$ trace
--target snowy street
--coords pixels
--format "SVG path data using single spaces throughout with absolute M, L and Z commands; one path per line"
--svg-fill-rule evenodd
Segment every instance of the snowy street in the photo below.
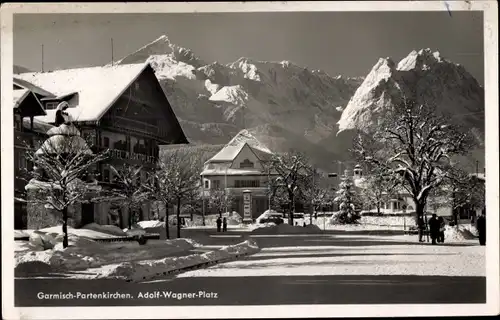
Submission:
M 16 279 L 16 286 L 23 286 L 23 291 L 16 291 L 15 300 L 17 305 L 45 306 L 136 305 L 174 305 L 301 304 L 394 303 L 480 303 L 485 301 L 486 291 L 485 264 L 485 249 L 472 240 L 433 246 L 428 243 L 418 244 L 415 236 L 389 235 L 351 234 L 332 231 L 324 234 L 280 235 L 257 235 L 241 230 L 234 230 L 223 234 L 210 230 L 189 230 L 195 239 L 208 248 L 238 243 L 249 238 L 254 239 L 261 248 L 260 252 L 238 260 L 159 279 L 134 284 L 121 281 L 103 279 L 95 280 L 60 279 Z M 46 293 L 71 292 L 97 292 L 106 291 L 132 294 L 130 299 L 116 300 L 85 300 L 77 299 L 55 300 L 38 300 L 36 294 L 42 291 Z M 217 293 L 217 298 L 193 298 L 177 299 L 160 297 L 151 299 L 140 298 L 139 292 L 165 292 L 186 293 L 203 291 Z

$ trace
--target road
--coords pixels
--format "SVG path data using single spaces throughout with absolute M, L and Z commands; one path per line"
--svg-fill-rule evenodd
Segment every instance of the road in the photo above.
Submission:
M 461 269 L 467 261 L 477 262 L 484 249 L 473 245 L 449 245 L 440 247 L 421 245 L 413 247 L 399 238 L 390 235 L 376 237 L 360 234 L 346 236 L 340 232 L 321 235 L 267 236 L 253 237 L 262 249 L 260 253 L 237 261 L 216 265 L 204 270 L 192 271 L 172 277 L 141 283 L 131 283 L 114 280 L 37 279 L 15 279 L 15 306 L 147 306 L 190 305 L 266 305 L 289 304 L 372 304 L 447 303 L 484 303 L 486 299 L 486 279 L 480 271 L 469 275 Z M 248 233 L 235 230 L 219 235 L 212 230 L 184 230 L 184 236 L 190 236 L 209 248 L 241 242 L 249 237 Z M 130 294 L 126 299 L 79 299 L 47 300 L 36 297 L 41 292 L 46 294 L 76 292 L 86 293 L 115 292 Z M 192 293 L 191 297 L 186 296 L 181 299 L 174 293 L 187 294 Z M 418 268 L 421 275 L 409 275 Z M 477 270 L 478 266 L 472 266 L 470 270 Z M 401 273 L 390 275 L 394 270 Z

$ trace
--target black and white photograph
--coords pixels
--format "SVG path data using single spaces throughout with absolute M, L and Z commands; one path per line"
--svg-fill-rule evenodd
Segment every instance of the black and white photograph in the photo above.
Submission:
M 440 1 L 326 2 L 169 3 L 2 4 L 2 287 L 5 319 L 160 318 L 239 318 L 438 315 L 490 315 L 499 314 L 498 107 L 498 23 L 496 1 Z

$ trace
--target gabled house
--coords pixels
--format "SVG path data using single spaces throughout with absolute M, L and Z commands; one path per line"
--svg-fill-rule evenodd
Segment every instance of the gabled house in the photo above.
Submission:
M 256 218 L 269 208 L 269 201 L 267 192 L 269 180 L 274 176 L 272 172 L 268 172 L 265 168 L 264 163 L 272 158 L 272 152 L 264 146 L 253 136 L 246 130 L 242 130 L 225 146 L 215 155 L 204 164 L 204 168 L 201 174 L 203 183 L 203 194 L 207 199 L 210 195 L 210 190 L 217 189 L 221 189 L 225 190 L 232 195 L 234 201 L 228 210 L 237 212 L 243 216 L 246 211 L 250 214 L 250 218 Z M 251 205 L 245 210 L 245 201 Z M 243 196 L 247 194 L 250 196 Z
M 188 142 L 176 116 L 149 63 L 137 64 L 59 70 L 51 72 L 26 73 L 15 75 L 14 86 L 22 88 L 31 88 L 37 95 L 45 110 L 45 114 L 34 118 L 39 121 L 50 124 L 54 124 L 57 105 L 65 100 L 69 105 L 67 112 L 72 122 L 80 131 L 94 152 L 110 149 L 111 158 L 100 164 L 95 170 L 103 186 L 112 183 L 114 178 L 109 165 L 117 166 L 123 164 L 139 165 L 144 168 L 141 179 L 146 179 L 146 171 L 155 168 L 159 153 L 159 145 L 187 144 Z M 116 219 L 109 215 L 111 204 L 107 203 L 85 204 L 75 214 L 82 217 L 74 220 L 81 225 L 93 222 L 103 224 L 112 224 Z M 145 203 L 139 213 L 142 219 L 149 219 L 150 204 Z M 130 214 L 127 209 L 122 207 L 123 221 L 127 221 L 126 217 Z M 53 219 L 47 219 L 47 225 L 54 225 Z M 28 226 L 40 228 L 44 226 Z

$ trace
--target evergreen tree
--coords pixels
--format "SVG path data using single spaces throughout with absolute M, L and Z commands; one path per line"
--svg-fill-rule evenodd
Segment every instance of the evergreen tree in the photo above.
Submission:
M 360 216 L 354 211 L 359 204 L 358 197 L 355 191 L 353 182 L 351 178 L 346 174 L 344 174 L 341 179 L 341 182 L 339 186 L 339 190 L 336 192 L 337 196 L 334 200 L 339 206 L 339 212 L 332 217 L 332 223 L 349 224 L 356 223 Z

